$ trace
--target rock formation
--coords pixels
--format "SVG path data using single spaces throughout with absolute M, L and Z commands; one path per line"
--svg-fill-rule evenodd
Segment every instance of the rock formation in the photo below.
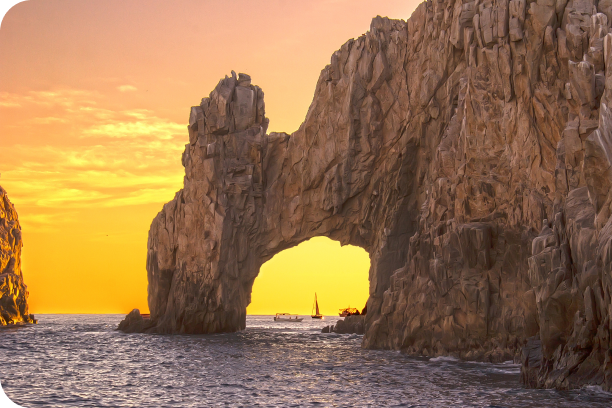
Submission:
M 36 323 L 34 316 L 29 314 L 27 301 L 29 293 L 23 279 L 21 268 L 21 250 L 23 245 L 20 226 L 16 210 L 8 198 L 6 191 L 0 186 L 0 326 L 24 323 Z
M 142 332 L 151 327 L 149 319 L 144 319 L 140 313 L 139 309 L 133 309 L 119 324 L 117 329 L 126 333 L 137 333 Z
M 335 325 L 326 326 L 322 329 L 322 333 L 354 334 L 365 334 L 365 315 L 352 315 L 337 321 Z
M 305 121 L 294 134 L 266 133 L 263 93 L 245 74 L 227 76 L 201 104 L 190 109 L 189 142 L 183 155 L 185 185 L 154 219 L 149 235 L 147 264 L 151 321 L 148 331 L 167 333 L 210 333 L 243 329 L 252 286 L 261 265 L 275 254 L 319 234 L 363 248 L 371 255 L 370 290 L 363 347 L 393 349 L 421 355 L 448 354 L 470 359 L 522 358 L 524 380 L 529 386 L 569 388 L 588 383 L 612 389 L 611 339 L 612 239 L 612 1 L 608 0 L 468 0 L 434 1 L 422 3 L 407 22 L 376 17 L 369 32 L 344 44 L 322 71 Z

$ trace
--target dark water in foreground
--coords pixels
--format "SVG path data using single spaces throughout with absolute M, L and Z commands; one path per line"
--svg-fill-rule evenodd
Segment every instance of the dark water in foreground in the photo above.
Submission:
M 0 379 L 7 396 L 24 407 L 196 407 L 219 406 L 369 406 L 442 407 L 612 407 L 612 395 L 593 389 L 565 392 L 523 389 L 519 383 L 519 366 L 511 364 L 485 364 L 407 357 L 396 352 L 364 350 L 360 348 L 361 336 L 349 335 L 320 334 L 320 328 L 338 318 L 328 318 L 323 322 L 306 319 L 301 323 L 274 323 L 271 316 L 248 316 L 246 330 L 242 333 L 200 336 L 125 335 L 114 330 L 122 315 L 39 315 L 39 325 L 24 328 L 0 330 Z

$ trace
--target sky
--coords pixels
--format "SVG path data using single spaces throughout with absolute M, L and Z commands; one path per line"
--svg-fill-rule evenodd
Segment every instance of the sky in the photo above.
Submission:
M 148 229 L 153 218 L 182 186 L 181 154 L 188 139 L 186 128 L 190 110 L 231 70 L 248 73 L 265 94 L 266 115 L 270 120 L 269 131 L 295 132 L 305 117 L 320 72 L 343 43 L 366 32 L 376 14 L 406 20 L 419 2 L 415 0 L 233 0 L 219 1 L 207 0 L 30 0 L 17 4 L 6 13 L 0 27 L 0 182 L 18 211 L 23 232 L 23 273 L 30 292 L 31 313 L 126 313 L 135 308 L 148 312 L 145 262 Z M 340 307 L 363 307 L 368 295 L 369 256 L 360 248 L 340 247 L 339 243 L 320 237 L 279 254 L 263 266 L 254 286 L 249 314 L 272 314 L 277 312 L 310 313 L 314 291 L 318 291 L 323 314 L 335 314 Z

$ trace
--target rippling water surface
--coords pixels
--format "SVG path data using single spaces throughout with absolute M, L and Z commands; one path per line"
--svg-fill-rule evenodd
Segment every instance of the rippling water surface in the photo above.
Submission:
M 596 389 L 562 392 L 547 390 L 526 390 L 519 385 L 519 366 L 512 364 L 486 364 L 408 357 L 392 351 L 373 351 L 360 349 L 361 335 L 320 334 L 321 327 L 337 320 L 329 317 L 323 322 L 304 319 L 303 323 L 274 323 L 271 316 L 248 316 L 246 330 L 241 333 L 199 336 L 126 335 L 114 330 L 122 315 L 40 315 L 37 326 L 0 330 L 0 379 L 7 396 L 24 407 L 190 407 L 225 406 L 369 406 L 444 407 L 612 407 L 612 395 Z

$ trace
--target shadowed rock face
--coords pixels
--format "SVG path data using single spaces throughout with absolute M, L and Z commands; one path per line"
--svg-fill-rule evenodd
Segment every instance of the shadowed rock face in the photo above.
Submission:
M 343 45 L 323 70 L 304 124 L 294 134 L 266 133 L 263 94 L 245 75 L 223 79 L 212 93 L 190 112 L 189 142 L 182 157 L 186 172 L 184 186 L 152 222 L 148 245 L 149 304 L 152 318 L 143 330 L 167 333 L 208 333 L 243 329 L 252 285 L 261 265 L 275 254 L 319 234 L 363 248 L 371 255 L 370 290 L 363 347 L 395 349 L 422 355 L 452 354 L 463 358 L 495 361 L 522 356 L 524 382 L 530 386 L 567 388 L 589 383 L 612 389 L 610 335 L 612 272 L 612 114 L 609 107 L 612 101 L 612 2 L 605 0 L 536 1 L 514 0 L 458 2 L 430 1 L 421 4 L 407 22 L 375 17 L 368 33 Z
M 14 206 L 9 200 L 6 191 L 0 186 L 0 326 L 23 323 L 36 323 L 34 316 L 29 314 L 27 300 L 29 294 L 23 279 L 21 268 L 21 249 L 23 245 L 21 234 L 21 229 Z
M 335 325 L 329 325 L 324 327 L 321 332 L 324 333 L 352 334 L 364 334 L 365 330 L 365 315 L 351 315 L 337 321 Z

